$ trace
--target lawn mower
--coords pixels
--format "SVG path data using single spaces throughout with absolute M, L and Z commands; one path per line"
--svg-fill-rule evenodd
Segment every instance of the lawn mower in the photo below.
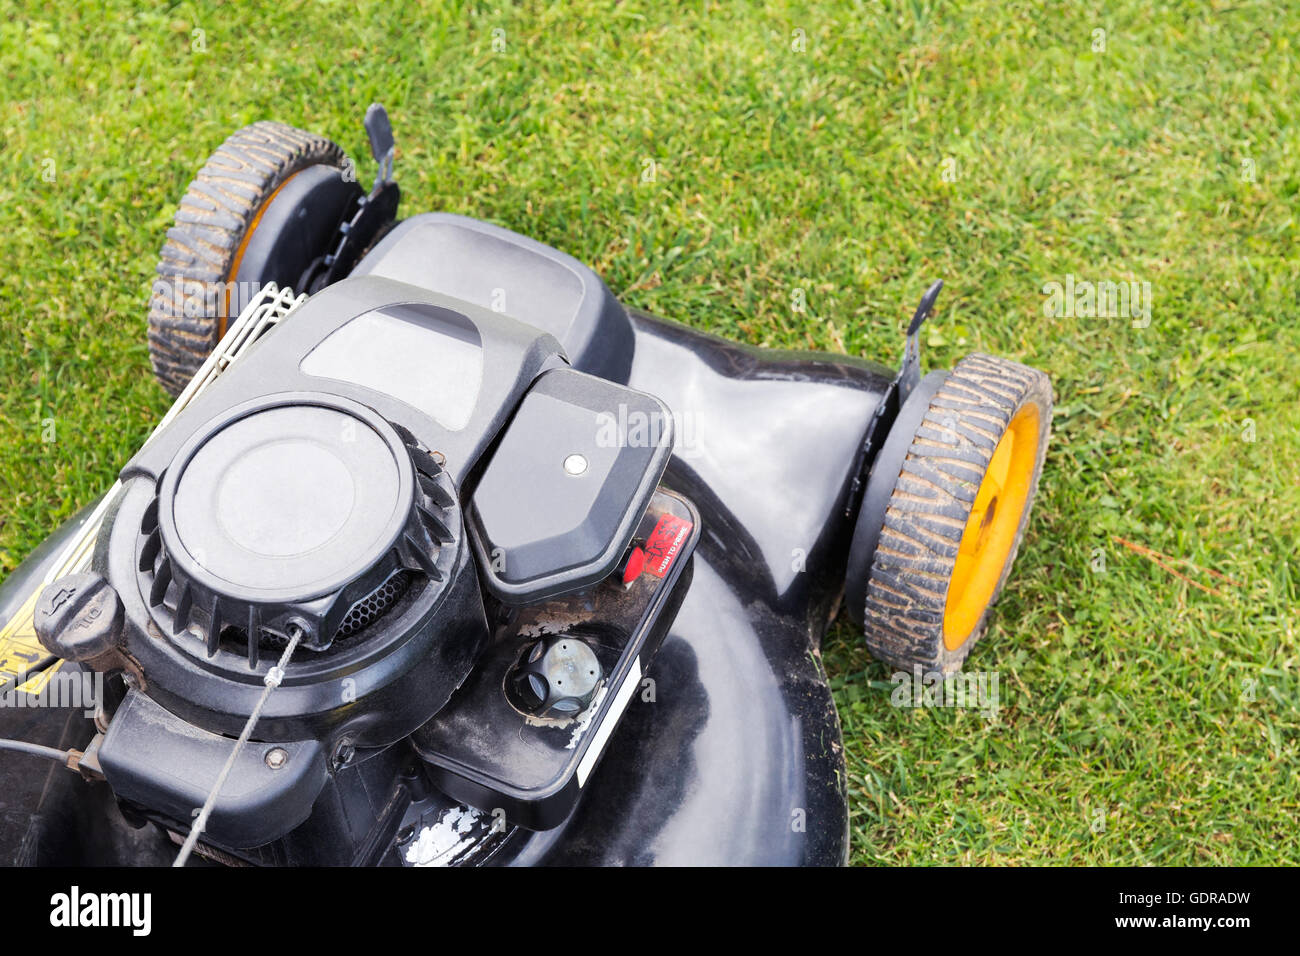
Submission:
M 231 135 L 196 175 L 169 229 L 149 301 L 148 344 L 155 376 L 177 401 L 107 494 L 54 533 L 0 587 L 0 859 L 12 864 L 367 865 L 839 864 L 847 860 L 849 809 L 839 721 L 819 652 L 823 635 L 842 604 L 876 657 L 907 674 L 952 675 L 972 651 L 1014 561 L 1044 461 L 1053 403 L 1044 373 L 981 353 L 921 376 L 918 336 L 942 286 L 933 284 L 907 327 L 900 371 L 851 356 L 751 348 L 654 317 L 617 300 L 597 274 L 567 254 L 494 224 L 436 211 L 399 219 L 393 130 L 384 109 L 373 105 L 364 120 L 378 174 L 368 192 L 334 142 L 275 122 L 258 122 Z

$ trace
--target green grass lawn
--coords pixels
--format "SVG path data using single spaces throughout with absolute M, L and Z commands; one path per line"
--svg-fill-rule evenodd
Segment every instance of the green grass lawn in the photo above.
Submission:
M 628 303 L 751 343 L 835 350 L 897 363 L 904 320 L 932 277 L 947 282 L 922 355 L 926 367 L 946 367 L 974 349 L 1015 358 L 1050 372 L 1057 392 L 1056 432 L 1027 541 L 988 635 L 967 666 L 999 673 L 1002 708 L 996 723 L 971 712 L 891 708 L 889 669 L 870 660 L 851 626 L 837 624 L 824 650 L 844 727 L 855 863 L 1300 863 L 1300 622 L 1296 555 L 1300 510 L 1300 253 L 1297 246 L 1300 9 L 1284 3 L 971 3 L 951 9 L 925 3 L 768 4 L 534 3 L 447 9 L 419 4 L 183 3 L 141 14 L 126 3 L 2 3 L 0 7 L 0 227 L 0 573 L 7 573 L 58 523 L 103 491 L 169 403 L 151 377 L 145 345 L 146 297 L 163 234 L 194 171 L 231 130 L 270 117 L 334 136 L 373 175 L 359 120 L 370 101 L 383 100 L 395 121 L 404 211 L 449 210 L 498 222 L 589 261 Z M 1043 285 L 1067 279 L 1150 282 L 1153 303 L 1147 328 L 1122 317 L 1045 317 Z M 791 311 L 793 290 L 805 289 L 807 312 Z

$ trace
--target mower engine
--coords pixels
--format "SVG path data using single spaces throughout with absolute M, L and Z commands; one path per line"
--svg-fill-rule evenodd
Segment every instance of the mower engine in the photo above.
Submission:
M 126 466 L 98 533 L 90 571 L 59 579 L 43 593 L 34 615 L 41 642 L 53 653 L 107 674 L 96 737 L 80 763 L 83 772 L 103 774 L 128 817 L 161 825 L 179 842 L 215 791 L 199 852 L 227 862 L 380 863 L 429 787 L 478 811 L 493 832 L 554 827 L 568 816 L 672 618 L 674 588 L 687 570 L 701 522 L 691 501 L 658 486 L 674 444 L 671 414 L 658 398 L 571 368 L 557 339 L 533 325 L 390 278 L 362 274 L 328 286 L 258 337 L 248 336 L 236 359 L 180 398 L 183 406 Z

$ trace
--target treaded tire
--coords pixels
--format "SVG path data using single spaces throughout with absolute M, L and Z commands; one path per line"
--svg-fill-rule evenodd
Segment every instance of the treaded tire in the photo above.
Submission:
M 901 669 L 948 673 L 958 671 L 988 624 L 988 612 L 1002 591 L 1027 524 L 1047 448 L 1052 410 L 1051 384 L 1046 374 L 1021 364 L 982 354 L 973 354 L 961 360 L 935 392 L 913 436 L 889 502 L 868 577 L 864 615 L 865 640 L 873 656 Z M 987 603 L 964 639 L 950 634 L 945 642 L 945 614 L 960 546 L 979 490 L 998 444 L 1014 420 L 1032 421 L 1031 411 L 1016 419 L 1029 404 L 1037 407 L 1037 441 L 1028 489 L 1009 550 Z
M 261 121 L 234 132 L 211 156 L 186 191 L 160 254 L 148 314 L 148 347 L 155 376 L 168 393 L 179 394 L 215 346 L 226 325 L 224 283 L 232 281 L 246 239 L 270 198 L 293 174 L 318 163 L 342 168 L 347 161 L 343 150 L 329 139 L 276 122 Z

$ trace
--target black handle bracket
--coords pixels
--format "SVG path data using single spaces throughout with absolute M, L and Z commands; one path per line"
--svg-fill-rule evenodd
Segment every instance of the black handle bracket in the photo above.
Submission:
M 929 316 L 943 287 L 942 279 L 935 281 L 923 296 L 907 329 L 904 359 L 899 378 L 899 405 L 904 402 L 920 381 L 919 330 Z

